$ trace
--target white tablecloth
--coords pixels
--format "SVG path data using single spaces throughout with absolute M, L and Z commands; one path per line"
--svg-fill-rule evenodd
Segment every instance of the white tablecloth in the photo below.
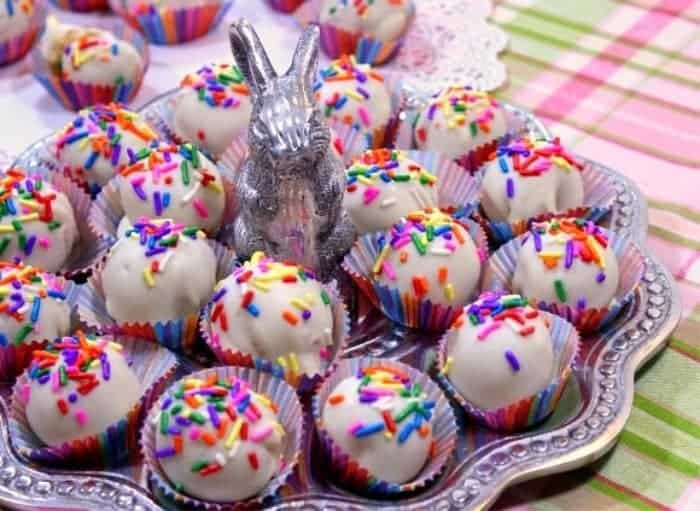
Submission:
M 212 61 L 233 60 L 227 36 L 228 21 L 243 16 L 247 17 L 254 25 L 267 47 L 272 61 L 280 72 L 287 70 L 300 30 L 293 17 L 273 11 L 263 0 L 237 0 L 218 29 L 204 37 L 186 44 L 172 47 L 151 45 L 151 63 L 140 91 L 132 103 L 131 107 L 138 108 L 156 96 L 176 86 L 184 74 Z M 59 128 L 73 116 L 47 94 L 31 74 L 28 58 L 8 69 L 0 69 L 0 150 L 16 154 L 33 142 Z M 76 14 L 52 8 L 51 13 L 63 21 L 83 25 L 89 25 L 99 18 L 117 17 L 110 15 Z

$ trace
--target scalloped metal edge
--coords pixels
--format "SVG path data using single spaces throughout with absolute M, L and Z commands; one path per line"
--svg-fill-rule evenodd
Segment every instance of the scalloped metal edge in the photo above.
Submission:
M 484 447 L 466 463 L 456 469 L 462 473 L 455 484 L 434 496 L 401 504 L 403 510 L 431 509 L 444 511 L 462 509 L 487 509 L 508 486 L 533 478 L 569 470 L 585 465 L 602 456 L 612 447 L 631 413 L 635 371 L 664 346 L 667 339 L 680 320 L 681 306 L 678 292 L 671 274 L 644 248 L 646 272 L 636 298 L 634 315 L 618 330 L 605 339 L 605 346 L 593 353 L 595 361 L 591 366 L 590 379 L 591 397 L 589 403 L 576 419 L 551 431 L 527 437 L 509 438 Z M 154 511 L 162 509 L 138 483 L 122 475 L 100 472 L 49 472 L 25 465 L 11 449 L 7 424 L 7 404 L 0 398 L 0 502 L 22 509 L 35 509 L 37 505 L 52 510 L 85 505 L 86 509 L 107 508 L 135 511 Z M 600 164 L 586 160 L 599 171 L 613 176 L 617 197 L 610 222 L 613 230 L 631 235 L 643 244 L 647 228 L 647 206 L 639 188 L 627 178 Z M 279 511 L 295 509 L 365 509 L 371 505 L 368 501 L 349 496 L 332 496 L 316 493 L 295 495 L 272 508 Z M 524 119 L 529 129 L 544 136 L 550 136 L 545 127 L 533 115 L 506 104 L 511 112 Z M 47 137 L 31 146 L 14 162 L 21 163 L 34 151 L 45 144 Z

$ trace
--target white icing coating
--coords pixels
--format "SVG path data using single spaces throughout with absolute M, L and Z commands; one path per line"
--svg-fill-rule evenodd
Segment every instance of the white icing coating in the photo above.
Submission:
M 333 61 L 319 73 L 319 78 L 314 88 L 316 97 L 326 118 L 332 121 L 354 126 L 364 132 L 371 132 L 376 129 L 383 129 L 390 120 L 392 103 L 390 94 L 385 84 L 382 75 L 367 64 L 359 64 L 350 56 Z
M 139 13 L 147 12 L 151 5 L 159 10 L 170 9 L 180 9 L 189 7 L 193 7 L 219 3 L 220 0 L 150 0 L 146 1 L 142 0 L 127 0 L 126 4 L 128 7 L 129 11 L 135 11 Z
M 481 204 L 488 218 L 493 221 L 506 221 L 510 222 L 527 219 L 548 212 L 563 212 L 582 206 L 584 197 L 583 182 L 580 171 L 581 165 L 561 147 L 558 141 L 551 142 L 527 137 L 523 137 L 499 148 L 496 157 L 486 165 L 481 191 Z M 516 160 L 521 171 L 514 166 Z
M 403 397 L 394 391 L 393 395 L 383 396 L 372 402 L 362 402 L 361 379 L 353 376 L 343 380 L 334 388 L 323 406 L 322 413 L 322 426 L 342 451 L 377 478 L 384 481 L 401 484 L 408 482 L 417 476 L 429 457 L 432 443 L 432 425 L 421 418 L 422 433 L 418 428 L 411 427 L 419 413 L 411 413 L 401 420 L 401 412 L 414 403 L 425 407 L 424 395 L 413 397 Z M 379 430 L 370 434 L 352 433 L 358 425 L 366 427 L 377 426 Z M 388 412 L 395 426 L 392 434 L 383 413 Z M 381 384 L 372 381 L 363 388 L 381 388 Z M 402 433 L 405 427 L 411 428 L 411 432 L 404 438 Z M 395 386 L 402 387 L 401 383 Z
M 494 410 L 514 404 L 520 400 L 532 396 L 545 389 L 552 381 L 555 368 L 553 346 L 548 325 L 543 314 L 529 306 L 521 306 L 527 302 L 517 295 L 507 296 L 500 300 L 494 294 L 488 293 L 464 310 L 466 315 L 460 316 L 447 334 L 446 375 L 459 393 L 469 402 L 484 410 Z M 520 302 L 518 306 L 506 307 L 494 317 L 490 314 L 500 309 L 496 306 L 485 306 L 485 302 L 508 304 L 508 300 Z M 479 319 L 480 323 L 474 325 L 467 314 Z
M 249 124 L 252 108 L 248 88 L 244 83 L 244 79 L 237 67 L 229 64 L 215 64 L 200 68 L 196 73 L 189 74 L 182 80 L 181 89 L 174 101 L 173 110 L 173 129 L 176 135 L 185 141 L 189 141 L 195 143 L 217 157 L 222 154 L 236 137 L 244 133 Z
M 117 238 L 121 238 L 125 236 L 126 232 L 132 227 L 132 225 L 128 218 L 125 216 L 121 218 L 118 224 L 116 234 Z
M 48 445 L 56 445 L 102 433 L 110 426 L 125 418 L 130 410 L 136 405 L 142 394 L 141 385 L 122 354 L 109 343 L 103 350 L 107 357 L 109 368 L 109 380 L 104 378 L 103 368 L 104 364 L 99 357 L 90 356 L 82 350 L 86 357 L 94 360 L 86 372 L 93 375 L 98 384 L 86 394 L 81 394 L 77 389 L 85 384 L 78 380 L 68 378 L 65 386 L 59 383 L 59 366 L 68 371 L 68 365 L 62 357 L 51 367 L 49 382 L 43 383 L 38 379 L 29 379 L 29 400 L 26 404 L 26 414 L 29 425 L 42 442 Z M 62 413 L 56 402 L 63 400 L 66 406 L 66 414 Z M 71 395 L 75 396 L 75 402 L 71 402 Z M 31 365 L 28 374 L 33 370 Z
M 329 298 L 320 283 L 298 266 L 279 263 L 256 252 L 251 260 L 217 285 L 214 295 L 215 300 L 208 316 L 212 343 L 220 344 L 222 348 L 252 354 L 288 367 L 296 374 L 303 373 L 311 375 L 321 372 L 322 352 L 333 343 L 333 316 L 331 306 L 324 297 Z
M 171 222 L 148 223 L 140 221 L 133 230 L 127 232 L 127 237 L 122 238 L 110 249 L 101 276 L 107 311 L 117 322 L 124 323 L 162 321 L 179 319 L 195 313 L 205 304 L 216 282 L 216 258 L 202 231 L 186 234 L 182 233 L 181 226 L 174 229 Z M 151 242 L 157 250 L 166 249 L 161 253 L 149 255 Z M 146 232 L 145 244 L 141 244 L 139 232 Z M 178 240 L 175 246 L 162 245 L 174 239 Z M 154 262 L 157 266 L 157 271 L 153 271 Z
M 3 260 L 11 260 L 17 256 L 27 264 L 53 272 L 61 270 L 68 259 L 79 237 L 73 209 L 66 195 L 58 191 L 49 183 L 37 177 L 28 177 L 23 170 L 15 168 L 3 173 L 0 189 L 4 193 L 10 192 L 1 202 L 6 212 L 0 218 L 0 246 L 5 246 L 1 252 Z M 14 227 L 13 220 L 21 226 L 21 231 Z M 14 208 L 14 213 L 10 213 L 9 207 Z
M 115 104 L 96 106 L 83 110 L 60 132 L 55 144 L 56 155 L 68 175 L 91 188 L 104 186 L 109 180 L 117 174 L 118 170 L 129 163 L 128 149 L 135 153 L 147 147 L 158 137 L 138 115 Z
M 250 401 L 261 414 L 254 421 L 249 414 L 237 412 L 237 421 L 232 421 L 226 412 L 216 412 L 217 428 L 207 407 L 206 397 L 198 396 L 201 403 L 195 410 L 187 402 L 176 397 L 172 392 L 167 393 L 173 404 L 156 415 L 156 456 L 162 469 L 172 484 L 182 484 L 185 493 L 204 500 L 220 502 L 234 502 L 252 497 L 259 493 L 278 472 L 283 451 L 285 433 L 278 421 L 277 415 L 270 407 L 268 397 L 249 390 L 242 391 L 251 395 Z M 186 419 L 193 410 L 204 418 L 204 423 L 191 422 L 190 426 L 179 424 L 171 412 L 180 404 L 182 411 L 174 415 Z M 175 384 L 174 388 L 181 388 L 184 392 L 195 393 L 198 389 L 213 388 L 229 390 L 216 384 L 207 386 L 202 380 L 187 378 L 184 382 L 200 382 L 184 390 L 181 382 Z M 167 414 L 168 424 L 182 434 L 176 435 L 161 430 L 160 425 L 163 413 Z M 207 474 L 207 470 L 193 470 L 192 466 L 200 462 L 221 467 Z M 238 409 L 239 402 L 227 391 L 223 404 Z M 182 438 L 182 448 L 178 454 L 171 451 L 175 435 Z M 235 379 L 222 382 L 228 385 L 245 384 L 242 380 Z M 204 440 L 208 434 L 214 441 L 213 445 Z M 200 431 L 195 440 L 192 435 L 195 430 Z
M 33 0 L 7 0 L 0 3 L 0 42 L 4 42 L 22 34 L 29 29 L 31 20 L 37 7 Z
M 415 127 L 415 141 L 419 149 L 439 152 L 450 158 L 458 158 L 483 145 L 492 142 L 506 134 L 507 130 L 506 118 L 500 105 L 485 92 L 471 90 L 464 86 L 452 86 L 435 95 L 421 114 Z
M 128 42 L 119 39 L 107 32 L 103 32 L 98 35 L 90 33 L 84 33 L 65 46 L 61 61 L 61 69 L 64 77 L 69 80 L 83 83 L 112 85 L 135 82 L 141 73 L 143 63 L 137 50 Z
M 572 307 L 578 307 L 580 300 L 586 308 L 597 308 L 609 306 L 616 293 L 619 281 L 619 271 L 617 258 L 605 235 L 590 223 L 585 225 L 607 243 L 605 248 L 591 235 L 584 235 L 585 241 L 576 240 L 574 236 L 580 236 L 580 229 L 576 229 L 574 234 L 568 234 L 556 229 L 552 230 L 552 225 L 573 224 L 569 221 L 553 221 L 548 223 L 536 224 L 519 251 L 511 286 L 513 291 L 532 299 L 550 302 L 564 303 Z M 578 254 L 572 257 L 570 268 L 566 263 L 567 242 L 571 243 L 573 253 Z M 580 251 L 591 253 L 589 247 L 593 247 L 596 260 L 585 262 Z M 539 236 L 542 249 L 538 253 L 533 231 L 543 231 Z M 561 284 L 565 294 L 564 300 L 557 291 L 557 283 Z
M 68 334 L 71 326 L 70 316 L 71 311 L 64 294 L 65 285 L 62 279 L 33 267 L 12 263 L 0 263 L 0 280 L 5 283 L 0 288 L 0 304 L 7 304 L 0 316 L 0 346 L 12 344 L 54 339 Z
M 127 167 L 121 171 L 119 189 L 124 212 L 131 222 L 143 217 L 154 218 L 169 218 L 179 223 L 201 227 L 211 233 L 215 232 L 221 225 L 225 206 L 225 196 L 221 177 L 215 164 L 200 152 L 187 144 L 180 146 L 162 144 L 150 150 L 153 156 L 145 156 L 134 164 L 138 167 Z M 182 173 L 183 160 L 187 160 L 187 173 Z M 186 159 L 181 152 L 188 154 Z M 162 208 L 156 207 L 159 201 Z M 138 170 L 142 163 L 144 168 Z
M 415 212 L 409 215 L 406 220 L 393 227 L 386 236 L 388 247 L 385 258 L 380 254 L 374 268 L 381 271 L 375 278 L 384 285 L 397 288 L 402 296 L 407 294 L 414 298 L 431 300 L 435 304 L 442 304 L 448 306 L 457 306 L 463 304 L 471 297 L 477 286 L 481 270 L 481 263 L 477 248 L 468 231 L 460 224 L 446 214 L 435 210 L 429 213 L 423 212 Z M 426 231 L 429 224 L 433 230 L 446 231 L 428 242 Z M 425 254 L 421 254 L 411 235 L 418 238 L 418 245 L 424 247 Z
M 388 229 L 401 218 L 413 211 L 436 206 L 438 202 L 436 182 L 437 178 L 421 166 L 408 158 L 404 152 L 381 149 L 364 152 L 346 171 L 346 190 L 344 196 L 344 204 L 359 234 L 384 230 Z
M 411 15 L 413 8 L 413 0 L 374 0 L 370 2 L 364 1 L 332 0 L 324 0 L 321 5 L 320 18 L 320 23 L 327 23 L 349 32 L 358 33 L 384 41 L 391 41 L 397 39 L 403 34 L 411 20 Z

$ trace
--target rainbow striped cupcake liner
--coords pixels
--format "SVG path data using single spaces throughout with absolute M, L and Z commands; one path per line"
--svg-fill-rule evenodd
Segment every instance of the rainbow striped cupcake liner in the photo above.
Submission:
M 544 221 L 559 217 L 571 217 L 601 223 L 610 212 L 617 193 L 611 176 L 600 173 L 595 173 L 592 169 L 590 164 L 586 164 L 582 173 L 584 195 L 583 206 L 559 213 L 550 212 L 527 219 L 513 222 L 506 222 L 490 221 L 484 213 L 480 211 L 476 219 L 483 227 L 492 243 L 498 246 L 528 231 L 533 223 Z M 480 184 L 483 179 L 484 171 L 483 167 L 475 176 Z
M 293 13 L 299 6 L 303 4 L 305 0 L 267 0 L 267 3 L 274 9 L 281 12 L 286 13 Z
M 141 71 L 134 81 L 124 81 L 118 84 L 100 84 L 79 82 L 63 79 L 52 70 L 49 63 L 45 59 L 39 47 L 35 48 L 32 55 L 33 72 L 35 77 L 53 98 L 69 110 L 76 111 L 100 103 L 116 102 L 125 104 L 130 102 L 137 93 L 149 64 L 150 58 L 147 44 L 144 38 L 135 30 L 119 22 L 110 26 L 100 27 L 110 31 L 119 39 L 129 43 L 133 46 L 141 57 L 142 65 Z
M 426 487 L 436 480 L 444 470 L 452 456 L 456 446 L 458 428 L 453 409 L 443 391 L 427 374 L 400 362 L 388 359 L 368 357 L 362 357 L 341 360 L 334 371 L 320 386 L 312 399 L 311 410 L 320 442 L 326 456 L 325 462 L 336 480 L 343 485 L 359 493 L 379 497 L 395 496 L 414 492 Z M 412 481 L 400 484 L 377 479 L 356 460 L 342 450 L 325 429 L 322 417 L 323 409 L 328 398 L 336 387 L 342 380 L 356 375 L 362 369 L 375 366 L 383 366 L 406 373 L 427 395 L 427 399 L 435 402 L 432 430 L 434 444 L 429 458 L 424 466 Z
M 454 330 L 448 330 L 440 340 L 438 353 L 436 379 L 445 392 L 465 410 L 469 416 L 479 423 L 491 429 L 509 432 L 520 431 L 536 425 L 547 419 L 555 409 L 568 383 L 572 368 L 579 352 L 579 335 L 575 327 L 565 319 L 547 312 L 543 312 L 548 321 L 555 359 L 555 366 L 552 370 L 552 379 L 550 384 L 539 393 L 498 409 L 484 410 L 466 400 L 452 384 L 445 372 L 447 357 L 447 346 L 449 337 Z
M 187 378 L 205 379 L 214 372 L 221 378 L 236 377 L 246 381 L 254 392 L 265 395 L 277 405 L 279 421 L 286 433 L 286 442 L 280 471 L 257 496 L 237 503 L 244 509 L 257 509 L 277 502 L 279 494 L 293 474 L 301 456 L 305 427 L 302 406 L 294 389 L 283 380 L 270 373 L 259 371 L 255 369 L 238 367 L 217 367 L 190 374 Z M 172 504 L 180 508 L 214 511 L 224 511 L 232 508 L 233 503 L 222 503 L 201 500 L 177 491 L 162 469 L 155 455 L 156 447 L 157 419 L 164 397 L 151 407 L 141 433 L 140 444 L 147 469 L 148 479 L 159 498 L 164 502 Z
M 319 18 L 321 7 L 321 0 L 310 0 L 296 10 L 295 15 L 299 23 L 303 26 L 314 23 L 319 25 L 321 35 L 320 42 L 322 51 L 331 59 L 335 59 L 345 55 L 354 55 L 359 63 L 366 63 L 374 65 L 379 65 L 387 62 L 395 57 L 398 53 L 415 16 L 415 6 L 412 6 L 410 18 L 402 34 L 396 39 L 385 41 L 364 35 L 358 32 L 347 31 L 328 23 L 320 23 Z
M 48 10 L 47 3 L 43 0 L 35 0 L 36 7 L 34 14 L 31 19 L 28 27 L 26 31 L 16 36 L 4 41 L 0 42 L 0 66 L 9 65 L 21 59 L 28 53 L 38 38 L 43 29 Z
M 384 233 L 371 233 L 360 236 L 342 262 L 342 267 L 351 277 L 363 294 L 392 321 L 408 327 L 432 331 L 442 331 L 447 329 L 461 312 L 463 303 L 449 306 L 415 298 L 412 293 L 406 292 L 402 294 L 399 289 L 374 282 L 372 276 L 372 268 L 381 250 L 379 240 Z M 482 273 L 489 254 L 486 235 L 477 223 L 469 219 L 457 220 L 468 230 L 477 247 L 482 265 Z M 479 293 L 477 288 L 473 294 Z
M 184 43 L 202 37 L 217 27 L 233 4 L 234 0 L 214 1 L 203 1 L 201 5 L 178 8 L 167 6 L 158 7 L 154 4 L 146 2 L 130 7 L 128 0 L 108 0 L 109 4 L 114 11 L 123 18 L 133 27 L 141 31 L 149 42 L 159 45 L 174 45 Z
M 79 12 L 108 11 L 109 7 L 107 0 L 50 0 L 53 5 L 61 9 L 70 11 Z
M 173 376 L 178 364 L 176 356 L 154 344 L 131 338 L 115 340 L 120 344 L 129 360 L 133 361 L 132 367 L 144 390 L 143 394 L 124 419 L 108 427 L 105 432 L 56 446 L 46 446 L 33 432 L 26 416 L 26 404 L 22 397 L 24 387 L 30 383 L 26 373 L 19 377 L 12 390 L 9 427 L 10 439 L 18 453 L 23 457 L 40 464 L 78 468 L 110 469 L 137 462 L 141 456 L 138 446 L 138 434 L 145 415 L 165 387 L 169 379 Z
M 115 177 L 105 185 L 90 206 L 86 224 L 94 236 L 105 242 L 110 246 L 116 242 L 118 238 L 119 224 L 125 215 L 121 200 L 119 189 L 119 177 Z M 233 178 L 226 169 L 219 167 L 221 174 L 225 197 L 225 208 L 221 226 L 217 233 L 210 233 L 210 236 L 228 246 L 232 246 L 231 230 L 226 228 L 236 219 L 237 207 L 234 189 L 235 188 Z
M 7 335 L 4 336 L 9 341 L 4 345 L 0 345 L 0 381 L 5 382 L 14 382 L 15 378 L 25 370 L 31 363 L 33 351 L 44 348 L 51 339 L 42 339 L 32 338 L 30 333 L 27 341 L 17 342 L 13 342 L 11 337 Z M 65 297 L 65 301 L 69 306 L 71 314 L 71 332 L 78 324 L 76 311 L 78 298 L 81 288 L 71 281 L 57 276 L 56 280 L 61 283 Z
M 625 306 L 631 302 L 645 270 L 644 256 L 638 245 L 625 236 L 618 236 L 613 232 L 602 229 L 607 236 L 618 261 L 620 276 L 617 292 L 611 303 L 607 307 L 597 308 L 581 308 L 559 303 L 541 301 L 534 297 L 526 297 L 532 306 L 559 316 L 570 322 L 583 334 L 589 334 L 604 330 L 620 313 Z M 486 265 L 481 288 L 485 290 L 511 291 L 511 282 L 516 269 L 518 257 L 525 233 L 507 243 L 494 252 Z
M 155 342 L 171 350 L 181 353 L 191 354 L 198 338 L 199 311 L 195 311 L 186 317 L 171 320 L 131 323 L 120 323 L 110 316 L 107 310 L 101 272 L 104 264 L 104 260 L 97 267 L 83 287 L 83 291 L 79 297 L 77 310 L 81 321 L 92 329 L 105 334 L 135 337 Z M 235 265 L 235 254 L 228 248 L 210 239 L 209 243 L 214 252 L 217 260 L 216 277 L 217 281 L 230 274 Z
M 234 366 L 254 368 L 262 372 L 267 372 L 286 381 L 290 385 L 295 388 L 300 395 L 310 393 L 334 368 L 342 354 L 347 342 L 350 326 L 350 318 L 345 305 L 338 291 L 337 286 L 334 282 L 323 287 L 331 298 L 332 314 L 333 319 L 332 346 L 324 348 L 326 355 L 322 357 L 322 367 L 320 372 L 312 375 L 301 373 L 293 369 L 291 362 L 284 361 L 274 361 L 237 350 L 222 347 L 218 339 L 212 334 L 208 320 L 211 309 L 213 303 L 209 302 L 200 315 L 200 331 L 203 338 L 215 355 L 220 364 L 228 366 Z

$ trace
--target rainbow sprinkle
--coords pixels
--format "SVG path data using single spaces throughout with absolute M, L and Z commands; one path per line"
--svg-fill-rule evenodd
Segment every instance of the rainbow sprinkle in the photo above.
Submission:
M 97 179 L 91 178 L 91 172 L 100 159 L 108 162 L 112 170 L 119 171 L 125 164 L 128 152 L 134 153 L 152 143 L 158 136 L 140 119 L 138 114 L 125 109 L 119 104 L 112 103 L 107 105 L 97 105 L 82 111 L 67 125 L 59 133 L 55 144 L 57 157 L 61 159 L 61 154 L 64 148 L 77 145 L 81 152 L 86 154 L 85 160 L 81 166 L 74 168 L 67 166 L 66 171 L 81 182 L 86 182 L 92 186 L 94 192 L 99 191 L 99 187 L 95 180 L 103 181 L 112 176 L 107 176 Z M 140 143 L 139 147 L 124 145 L 124 135 L 128 133 L 138 139 Z
M 365 151 L 361 156 L 356 159 L 346 172 L 346 192 L 351 193 L 359 192 L 359 185 L 363 185 L 363 203 L 367 205 L 372 204 L 376 200 L 380 200 L 380 207 L 390 207 L 396 200 L 392 198 L 380 199 L 382 188 L 382 183 L 407 183 L 418 184 L 429 187 L 435 186 L 438 178 L 430 173 L 420 165 L 408 159 L 405 153 L 397 150 L 378 149 Z M 416 202 L 421 205 L 425 201 L 416 196 Z
M 328 14 L 332 16 L 344 9 L 353 9 L 356 15 L 362 18 L 367 18 L 376 4 L 375 0 L 339 0 L 328 8 Z M 401 0 L 389 0 L 388 5 L 395 7 L 402 7 L 406 6 L 408 2 Z
M 33 234 L 31 224 L 35 222 L 45 223 L 49 231 L 54 231 L 61 228 L 61 222 L 55 220 L 53 207 L 57 197 L 57 192 L 39 177 L 29 177 L 24 170 L 17 168 L 7 170 L 0 181 L 0 257 L 7 258 L 4 254 L 13 242 L 17 243 L 19 251 L 25 257 L 31 256 L 34 250 L 51 250 L 52 242 L 49 237 Z
M 34 350 L 31 366 L 26 372 L 30 381 L 36 381 L 41 385 L 50 385 L 53 392 L 57 394 L 72 381 L 76 392 L 70 392 L 66 399 L 59 396 L 56 400 L 57 411 L 62 415 L 72 415 L 78 425 L 82 426 L 89 422 L 90 418 L 85 410 L 80 407 L 80 398 L 88 395 L 97 387 L 111 378 L 110 357 L 122 350 L 121 346 L 104 338 L 97 337 L 93 334 L 86 335 L 79 331 L 74 337 L 66 337 L 50 342 L 44 350 Z M 23 391 L 24 402 L 28 403 L 31 397 L 29 385 Z M 53 373 L 51 368 L 57 368 Z
M 212 64 L 201 68 L 194 73 L 187 74 L 182 80 L 180 84 L 182 88 L 190 88 L 196 91 L 199 100 L 212 107 L 231 109 L 241 106 L 241 96 L 249 96 L 249 88 L 244 82 L 243 74 L 237 66 L 228 64 Z
M 5 10 L 6 15 L 10 18 L 15 16 L 21 12 L 24 16 L 29 17 L 33 14 L 36 7 L 35 1 L 31 0 L 5 0 L 4 4 Z
M 399 444 L 404 444 L 414 432 L 424 438 L 430 434 L 430 423 L 436 403 L 428 399 L 421 386 L 413 381 L 404 371 L 388 366 L 377 365 L 359 369 L 354 378 L 357 382 L 356 395 L 330 394 L 325 405 L 335 407 L 347 404 L 354 405 L 358 403 L 380 409 L 383 420 L 367 423 L 357 420 L 351 423 L 346 432 L 358 439 L 382 433 L 388 441 L 396 440 Z
M 234 376 L 220 377 L 212 371 L 206 379 L 187 377 L 178 383 L 160 402 L 160 411 L 154 421 L 160 434 L 170 439 L 171 444 L 154 451 L 157 459 L 173 458 L 181 454 L 185 439 L 216 449 L 213 455 L 196 459 L 191 466 L 191 471 L 202 477 L 206 477 L 223 469 L 227 459 L 231 459 L 239 454 L 247 456 L 251 471 L 259 470 L 259 461 L 254 451 L 246 451 L 246 445 L 264 443 L 272 434 L 281 438 L 286 434 L 279 421 L 266 419 L 262 412 L 267 410 L 276 416 L 278 407 L 265 395 L 252 391 L 248 383 Z
M 491 124 L 495 117 L 495 110 L 500 107 L 497 101 L 485 92 L 472 90 L 466 86 L 451 86 L 435 95 L 425 111 L 415 119 L 415 133 L 417 141 L 424 145 L 428 140 L 428 131 L 424 124 L 444 122 L 449 129 L 466 126 L 469 119 L 474 119 L 469 122 L 469 133 L 473 139 L 480 133 L 491 134 Z
M 13 318 L 15 322 L 23 324 L 11 340 L 6 333 L 0 331 L 0 346 L 6 346 L 11 343 L 15 345 L 34 340 L 33 336 L 39 334 L 38 325 L 43 303 L 50 299 L 61 301 L 66 300 L 64 282 L 60 279 L 49 273 L 44 272 L 37 268 L 18 262 L 0 262 L 0 314 Z
M 364 130 L 372 128 L 374 119 L 368 105 L 372 98 L 368 88 L 368 82 L 373 81 L 383 83 L 385 79 L 368 64 L 358 64 L 353 56 L 344 56 L 334 61 L 326 68 L 320 71 L 320 79 L 315 83 L 314 88 L 316 99 L 321 106 L 326 118 Z M 336 91 L 329 95 L 323 95 L 323 85 L 329 83 L 342 82 L 346 86 L 341 93 Z
M 535 250 L 546 269 L 556 269 L 561 263 L 567 271 L 572 267 L 574 261 L 579 260 L 585 264 L 596 265 L 599 269 L 595 279 L 597 284 L 602 284 L 606 279 L 605 249 L 608 247 L 609 241 L 607 234 L 592 222 L 580 219 L 554 219 L 547 222 L 535 223 L 521 241 L 523 247 L 531 240 Z M 562 302 L 567 302 L 569 297 L 564 282 L 558 278 L 553 284 L 556 296 Z M 543 235 L 560 247 L 555 249 L 543 250 Z M 578 308 L 585 308 L 585 300 L 578 300 Z
M 101 31 L 88 30 L 69 43 L 64 49 L 64 55 L 69 58 L 69 63 L 73 70 L 77 70 L 85 64 L 94 60 L 98 60 L 101 62 L 108 62 L 119 54 L 119 47 L 115 38 L 108 34 Z M 116 78 L 116 85 L 122 82 L 126 79 L 121 75 Z M 65 79 L 66 70 L 63 68 L 62 73 Z

